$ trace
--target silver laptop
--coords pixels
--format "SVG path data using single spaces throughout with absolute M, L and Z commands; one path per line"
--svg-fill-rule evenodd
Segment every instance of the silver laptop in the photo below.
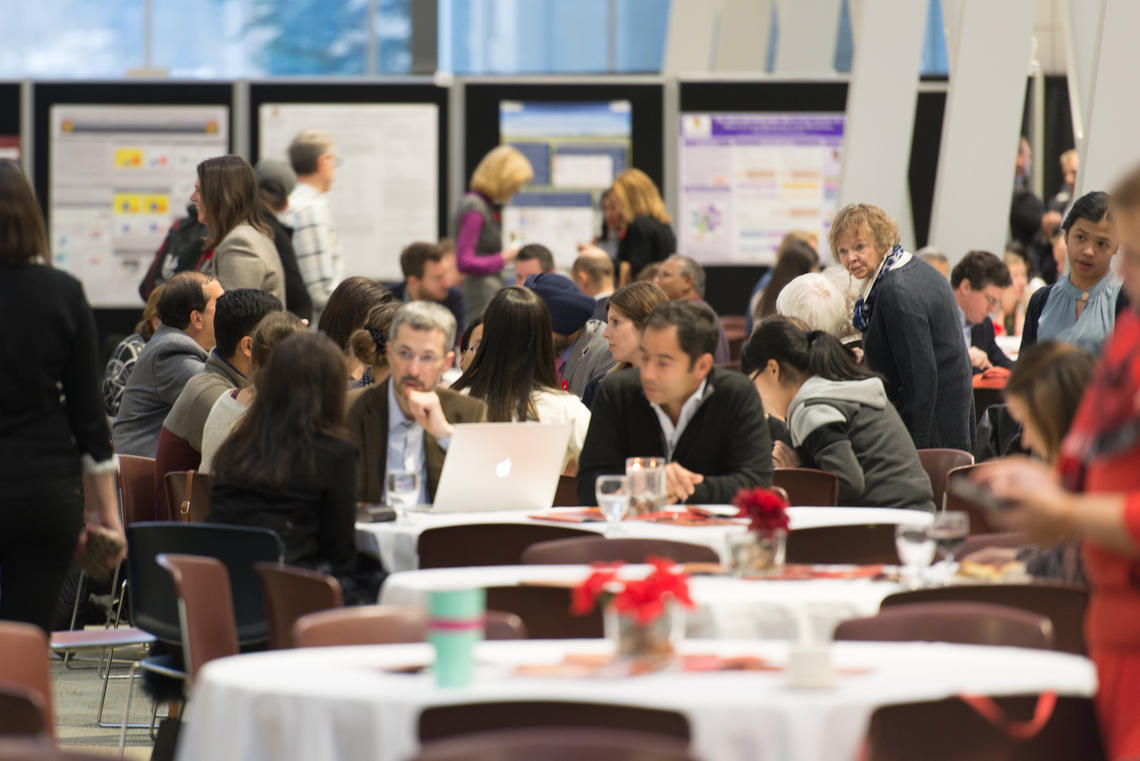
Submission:
M 570 423 L 548 424 L 529 423 L 475 423 L 455 425 L 431 511 L 440 513 L 509 510 L 544 510 L 551 507 L 564 461 L 571 428 Z

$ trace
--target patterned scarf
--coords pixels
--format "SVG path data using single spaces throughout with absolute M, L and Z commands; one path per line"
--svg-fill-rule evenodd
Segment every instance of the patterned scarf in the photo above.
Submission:
M 861 297 L 855 302 L 852 322 L 855 328 L 861 332 L 865 332 L 869 325 L 875 299 L 879 288 L 884 277 L 903 255 L 904 251 L 901 245 L 895 245 L 884 259 L 880 267 L 873 283 L 866 297 Z

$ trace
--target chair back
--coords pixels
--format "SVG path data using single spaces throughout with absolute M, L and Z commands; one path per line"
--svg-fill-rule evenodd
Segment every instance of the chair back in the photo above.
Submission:
M 876 616 L 846 620 L 838 624 L 835 631 L 835 640 L 876 641 L 930 641 L 1043 649 L 1053 649 L 1053 625 L 1047 617 L 1008 606 L 985 603 L 948 601 L 944 602 L 920 603 L 884 608 Z
M 507 640 L 526 639 L 527 635 L 526 626 L 518 615 L 505 611 L 489 610 L 485 612 L 484 635 L 485 640 Z
M 0 681 L 0 737 L 19 735 L 52 737 L 52 730 L 46 719 L 44 703 L 38 692 L 12 682 Z
M 419 568 L 456 567 L 519 564 L 524 550 L 533 543 L 573 537 L 594 536 L 594 532 L 569 527 L 519 523 L 485 523 L 437 527 L 424 530 L 418 539 Z
M 808 468 L 790 468 L 776 467 L 773 476 L 773 485 L 780 487 L 787 493 L 790 506 L 837 506 L 839 486 L 837 476 L 829 472 Z
M 977 551 L 990 548 L 999 548 L 1012 549 L 1021 547 L 1029 544 L 1029 540 L 1021 532 L 1000 532 L 1002 533 L 973 534 L 967 537 L 954 553 L 955 559 L 960 560 Z
M 563 701 L 532 701 L 528 700 L 442 705 L 425 708 L 420 714 L 418 731 L 421 743 L 491 730 L 534 728 L 591 729 L 590 735 L 596 730 L 627 730 L 688 742 L 690 738 L 689 722 L 682 714 L 669 710 L 618 705 Z M 579 758 L 593 758 L 587 755 Z
M 550 728 L 533 728 L 483 732 L 430 742 L 422 747 L 412 761 L 532 761 L 537 758 L 546 761 L 578 761 L 583 758 L 592 761 L 692 761 L 687 742 L 674 738 L 633 731 L 600 729 L 583 732 L 578 729 Z
M 947 474 L 953 469 L 974 464 L 974 457 L 972 453 L 961 450 L 948 448 L 940 449 L 921 449 L 917 450 L 921 464 L 931 482 L 934 505 L 940 509 L 944 506 L 944 496 Z
M 982 507 L 958 497 L 947 490 L 945 494 L 945 510 L 965 511 L 969 517 L 969 532 L 971 536 L 977 534 L 990 534 L 1000 532 L 999 528 L 990 523 L 987 511 Z M 976 470 L 992 466 L 995 461 L 991 461 L 970 465 L 961 466 L 953 469 L 947 473 L 947 483 L 950 479 L 962 476 L 968 476 Z
M 48 636 L 38 626 L 14 621 L 0 621 L 0 682 L 5 682 L 28 691 L 41 705 L 46 726 L 53 732 L 54 724 L 52 701 L 50 650 Z
M 901 592 L 890 595 L 882 601 L 881 608 L 922 603 L 955 601 L 988 603 L 1016 608 L 1045 616 L 1052 622 L 1054 649 L 1082 655 L 1086 653 L 1083 631 L 1084 616 L 1088 601 L 1088 590 L 1078 586 L 1052 582 L 1035 582 L 1027 584 L 994 584 L 956 585 Z
M 154 497 L 155 479 L 155 459 L 146 457 L 121 454 L 117 456 L 117 477 L 121 498 L 123 514 L 123 526 L 128 526 L 133 523 L 143 521 L 154 521 L 157 517 Z
M 293 642 L 296 647 L 318 647 L 373 644 L 388 644 L 422 642 L 425 638 L 427 627 L 427 612 L 419 607 L 387 605 L 370 605 L 337 608 L 306 614 L 296 620 L 293 630 Z
M 582 506 L 577 491 L 577 478 L 560 474 L 553 502 L 553 506 L 564 507 L 575 507 Z
M 676 562 L 719 563 L 719 557 L 715 550 L 704 545 L 672 540 L 636 538 L 607 538 L 596 535 L 589 537 L 578 537 L 540 542 L 527 547 L 522 554 L 522 563 L 534 565 L 590 564 L 596 562 L 612 562 L 643 563 L 648 556 L 668 558 Z
M 528 637 L 536 639 L 591 639 L 604 637 L 602 613 L 599 609 L 581 617 L 570 614 L 571 590 L 567 587 L 526 585 L 493 587 L 486 588 L 486 603 L 489 610 L 503 611 L 517 615 L 521 619 Z
M 224 565 L 217 559 L 201 556 L 163 553 L 157 556 L 156 562 L 170 573 L 177 597 L 183 649 L 186 669 L 192 683 L 203 665 L 214 659 L 238 654 L 237 631 L 229 577 Z
M 787 538 L 786 559 L 787 563 L 832 564 L 891 564 L 898 565 L 899 561 L 895 544 L 895 524 L 860 524 L 854 525 L 824 526 L 790 530 Z
M 277 563 L 257 562 L 254 567 L 261 581 L 268 631 L 269 649 L 283 649 L 293 647 L 292 632 L 296 620 L 306 614 L 343 606 L 343 593 L 339 583 L 335 577 L 312 570 Z
M 144 522 L 128 526 L 127 531 L 131 607 L 133 624 L 170 644 L 181 644 L 181 630 L 175 594 L 170 575 L 158 566 L 156 558 L 161 553 L 197 555 L 216 558 L 226 567 L 230 579 L 239 643 L 253 643 L 264 641 L 268 635 L 260 582 L 252 564 L 258 561 L 280 562 L 284 547 L 277 534 L 268 529 L 214 524 L 191 524 L 172 522 Z
M 167 500 L 174 520 L 182 520 L 190 522 L 202 522 L 209 512 L 210 494 L 213 482 L 212 475 L 192 470 L 190 471 L 172 471 L 165 474 L 164 478 Z M 186 512 L 181 512 L 184 505 Z M 189 483 L 189 494 L 187 489 Z

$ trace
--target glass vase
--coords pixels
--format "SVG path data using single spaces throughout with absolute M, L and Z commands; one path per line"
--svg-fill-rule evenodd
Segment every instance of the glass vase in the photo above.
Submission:
M 777 529 L 771 532 L 760 532 L 748 531 L 728 534 L 728 566 L 733 575 L 742 578 L 758 578 L 779 574 L 784 570 L 787 534 L 785 529 Z
M 606 638 L 614 643 L 616 656 L 621 660 L 667 660 L 673 656 L 683 636 L 684 616 L 679 606 L 669 602 L 660 616 L 644 624 L 638 622 L 635 616 L 619 612 L 612 604 L 606 608 L 604 618 Z

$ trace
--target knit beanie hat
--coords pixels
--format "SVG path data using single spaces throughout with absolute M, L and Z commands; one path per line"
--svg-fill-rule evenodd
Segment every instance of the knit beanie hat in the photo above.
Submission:
M 563 275 L 555 273 L 541 273 L 527 277 L 523 285 L 534 291 L 545 303 L 550 311 L 553 331 L 561 335 L 571 335 L 583 327 L 595 312 L 596 302 L 592 297 L 585 295 L 573 281 Z

